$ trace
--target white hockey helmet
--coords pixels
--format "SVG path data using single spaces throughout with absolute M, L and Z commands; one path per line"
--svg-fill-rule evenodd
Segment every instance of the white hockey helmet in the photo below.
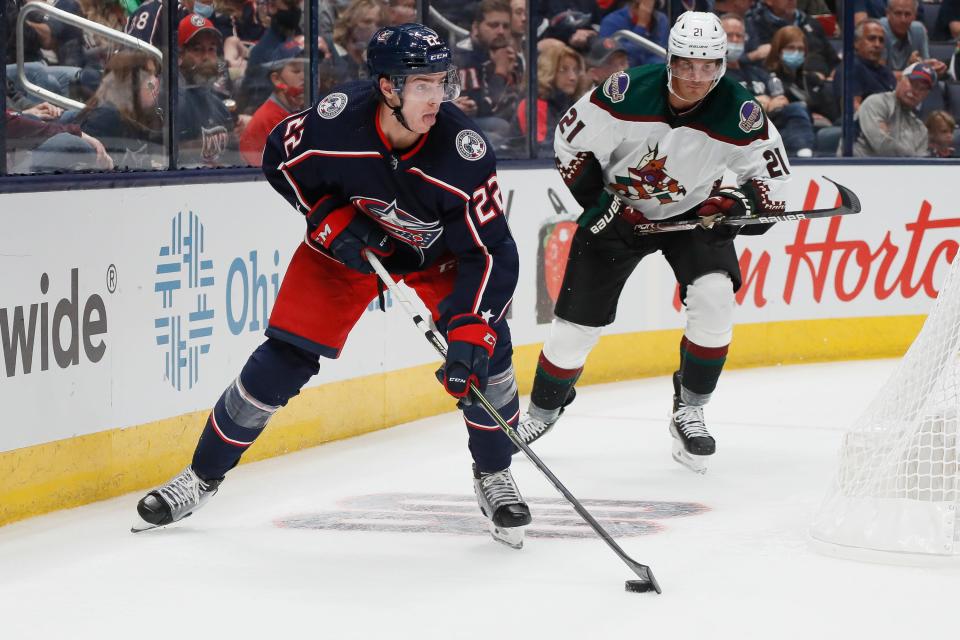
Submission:
M 719 60 L 720 66 L 709 90 L 713 90 L 725 73 L 726 61 L 727 37 L 720 20 L 715 13 L 688 11 L 679 16 L 669 32 L 667 55 L 666 60 L 668 76 L 668 88 L 672 93 L 672 78 L 671 61 L 674 56 L 692 59 Z

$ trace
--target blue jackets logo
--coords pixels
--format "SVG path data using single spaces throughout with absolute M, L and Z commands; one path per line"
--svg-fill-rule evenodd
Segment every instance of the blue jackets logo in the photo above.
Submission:
M 389 203 L 373 198 L 357 197 L 353 199 L 353 204 L 379 223 L 392 237 L 418 249 L 427 249 L 439 238 L 443 229 L 438 221 L 424 222 L 413 215 L 399 208 L 395 200 Z

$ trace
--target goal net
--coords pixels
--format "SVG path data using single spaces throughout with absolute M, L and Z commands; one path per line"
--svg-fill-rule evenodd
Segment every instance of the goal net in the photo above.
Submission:
M 815 540 L 843 547 L 901 553 L 952 556 L 960 554 L 960 471 L 957 464 L 960 459 L 960 365 L 960 256 L 954 262 L 921 331 L 888 381 L 842 441 L 838 472 L 810 531 Z

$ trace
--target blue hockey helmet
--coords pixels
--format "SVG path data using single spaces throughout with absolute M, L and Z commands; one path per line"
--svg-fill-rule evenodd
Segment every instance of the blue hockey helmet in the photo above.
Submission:
M 367 48 L 367 66 L 371 76 L 375 81 L 384 75 L 392 81 L 398 92 L 402 93 L 406 76 L 421 74 L 446 73 L 443 101 L 454 100 L 459 94 L 459 80 L 449 47 L 433 29 L 417 23 L 407 23 L 380 28 L 373 36 Z

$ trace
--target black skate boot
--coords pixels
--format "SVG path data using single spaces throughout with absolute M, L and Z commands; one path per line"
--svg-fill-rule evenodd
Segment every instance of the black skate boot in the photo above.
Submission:
M 531 521 L 529 508 L 523 501 L 509 468 L 496 472 L 479 472 L 473 464 L 474 488 L 481 511 L 488 520 L 488 526 L 494 539 L 515 549 L 519 549 L 523 547 L 524 529 Z
M 528 412 L 523 413 L 519 420 L 516 431 L 521 440 L 526 444 L 529 445 L 550 431 L 563 414 L 565 410 L 574 400 L 576 396 L 576 392 L 575 388 L 571 387 L 565 401 L 556 418 L 552 421 L 548 422 L 539 418 L 534 417 Z M 519 448 L 514 445 L 514 453 L 518 452 Z
M 151 491 L 138 502 L 137 509 L 142 521 L 135 524 L 130 530 L 135 533 L 167 525 L 187 517 L 206 503 L 217 491 L 222 479 L 204 481 L 197 476 L 191 466 L 190 465 L 166 484 Z
M 705 425 L 702 406 L 688 405 L 683 402 L 681 396 L 681 380 L 679 370 L 673 374 L 674 393 L 673 398 L 673 408 L 669 428 L 674 441 L 673 446 L 673 458 L 679 463 L 700 474 L 706 473 L 707 467 L 707 458 L 715 453 L 716 445 L 715 441 L 708 431 Z

